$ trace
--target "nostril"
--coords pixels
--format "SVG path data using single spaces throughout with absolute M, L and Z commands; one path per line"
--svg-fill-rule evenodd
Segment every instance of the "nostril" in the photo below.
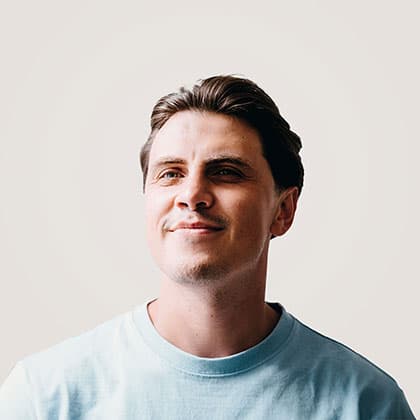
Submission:
M 207 207 L 208 205 L 206 202 L 202 201 L 198 203 L 197 203 L 196 207 L 198 208 Z
M 203 208 L 207 208 L 211 206 L 213 202 L 213 196 L 209 191 L 201 189 L 201 190 L 195 189 L 197 190 L 186 189 L 177 196 L 176 200 L 176 204 L 180 207 L 187 207 L 193 210 Z

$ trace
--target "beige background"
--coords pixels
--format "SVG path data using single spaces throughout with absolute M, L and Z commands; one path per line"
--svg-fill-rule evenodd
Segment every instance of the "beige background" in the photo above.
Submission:
M 167 4 L 136 1 L 2 1 L 0 9 L 0 140 L 0 276 L 1 382 L 17 360 L 94 326 L 157 295 L 159 275 L 144 243 L 144 217 L 138 152 L 147 135 L 151 107 L 160 96 L 197 79 L 220 73 L 239 73 L 256 81 L 278 103 L 280 110 L 303 139 L 306 180 L 294 228 L 284 237 L 273 241 L 266 300 L 279 301 L 303 322 L 357 350 L 387 371 L 400 383 L 415 413 L 420 413 L 418 386 L 420 344 L 419 333 L 419 168 L 419 10 L 419 1 L 274 1 L 172 2 Z

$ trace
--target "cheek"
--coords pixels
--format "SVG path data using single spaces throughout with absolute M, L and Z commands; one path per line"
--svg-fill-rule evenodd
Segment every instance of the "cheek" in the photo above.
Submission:
M 167 215 L 169 206 L 168 205 L 168 198 L 163 194 L 151 194 L 146 197 L 145 202 L 145 218 L 147 238 L 150 244 L 154 244 L 159 237 L 160 239 L 162 225 L 166 215 Z
M 249 197 L 245 200 L 236 201 L 232 207 L 233 213 L 232 211 L 233 223 L 236 228 L 238 236 L 252 243 L 254 240 L 256 244 L 266 239 L 269 234 L 271 223 L 272 222 L 266 209 L 263 207 L 261 199 L 250 200 Z
M 233 203 L 231 207 L 231 220 L 232 224 L 235 228 L 237 235 L 245 240 L 249 238 L 256 238 L 261 230 L 261 214 L 255 202 L 251 200 L 247 199 L 245 200 L 237 200 Z
M 154 222 L 166 212 L 170 206 L 171 200 L 169 194 L 159 193 L 149 193 L 145 199 L 145 208 L 147 223 Z

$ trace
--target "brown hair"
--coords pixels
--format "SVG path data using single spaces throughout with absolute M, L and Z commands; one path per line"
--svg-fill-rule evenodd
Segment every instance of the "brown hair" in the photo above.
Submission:
M 144 191 L 148 170 L 149 156 L 154 137 L 171 116 L 180 111 L 187 110 L 195 110 L 212 112 L 232 116 L 238 118 L 257 130 L 260 136 L 264 156 L 270 167 L 277 189 L 281 190 L 296 185 L 300 194 L 303 184 L 304 171 L 299 152 L 302 146 L 299 136 L 290 130 L 290 126 L 280 114 L 278 108 L 271 98 L 251 80 L 231 75 L 220 75 L 201 80 L 190 89 L 181 86 L 178 92 L 171 93 L 159 99 L 153 109 L 151 116 L 151 132 L 140 153 L 140 161 L 143 174 L 143 191 Z

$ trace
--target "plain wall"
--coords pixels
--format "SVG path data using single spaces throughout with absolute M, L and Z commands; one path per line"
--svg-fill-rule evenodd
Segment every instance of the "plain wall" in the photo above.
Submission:
M 26 1 L 2 2 L 0 9 L 0 320 L 1 338 L 0 383 L 19 359 L 86 330 L 157 295 L 160 278 L 144 240 L 144 214 L 138 153 L 148 134 L 150 109 L 159 97 L 195 80 L 222 73 L 237 73 L 254 80 L 275 100 L 284 116 L 302 139 L 306 178 L 294 226 L 284 237 L 272 240 L 266 300 L 279 302 L 309 326 L 342 342 L 369 358 L 397 380 L 415 413 L 420 413 L 418 386 L 420 344 L 419 333 L 419 160 L 419 3 L 415 1 L 307 1 L 157 2 L 80 0 L 70 2 Z

